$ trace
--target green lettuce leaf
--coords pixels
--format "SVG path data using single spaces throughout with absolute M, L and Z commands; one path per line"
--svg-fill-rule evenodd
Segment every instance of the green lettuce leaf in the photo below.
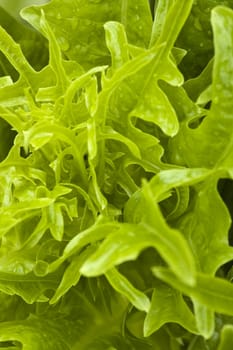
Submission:
M 152 0 L 117 1 L 101 0 L 52 0 L 46 4 L 37 6 L 32 0 L 21 12 L 22 22 L 17 14 L 10 16 L 12 9 L 0 10 L 0 323 L 0 348 L 16 349 L 153 350 L 227 350 L 232 347 L 233 303 L 232 271 L 233 252 L 232 225 L 232 124 L 233 20 L 232 1 Z

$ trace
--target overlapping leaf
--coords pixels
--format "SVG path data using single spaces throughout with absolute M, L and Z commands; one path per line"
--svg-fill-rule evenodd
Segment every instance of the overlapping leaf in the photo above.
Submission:
M 174 47 L 178 43 L 183 43 L 184 33 L 179 34 L 182 28 L 188 28 L 196 10 L 202 8 L 199 1 L 158 0 L 152 15 L 147 0 L 127 1 L 87 0 L 53 0 L 46 5 L 24 9 L 22 15 L 47 39 L 49 59 L 45 67 L 24 55 L 26 45 L 18 46 L 13 27 L 9 36 L 7 25 L 0 29 L 0 50 L 5 57 L 0 63 L 8 74 L 0 78 L 0 244 L 0 298 L 1 304 L 0 347 L 31 349 L 102 349 L 115 350 L 132 349 L 191 350 L 195 349 L 228 350 L 231 345 L 233 305 L 230 265 L 233 255 L 228 239 L 231 225 L 230 215 L 220 195 L 219 189 L 231 212 L 231 200 L 225 198 L 230 187 L 224 178 L 232 178 L 232 48 L 233 14 L 228 7 L 216 7 L 211 14 L 214 38 L 215 57 L 199 76 L 185 83 L 178 66 L 186 73 L 183 48 Z M 46 55 L 46 45 L 39 35 L 39 51 Z M 220 2 L 208 0 L 203 2 L 204 9 Z M 202 22 L 195 21 L 195 28 L 199 30 Z M 209 24 L 209 10 L 203 15 Z

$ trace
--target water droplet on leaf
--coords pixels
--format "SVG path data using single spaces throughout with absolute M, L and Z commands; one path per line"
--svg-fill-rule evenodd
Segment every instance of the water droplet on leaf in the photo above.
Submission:
M 216 131 L 213 133 L 216 138 L 218 138 L 220 135 L 219 131 Z
M 75 19 L 73 19 L 70 21 L 72 30 L 75 30 L 77 27 L 78 23 L 77 19 L 73 18 Z
M 201 24 L 199 18 L 195 18 L 194 22 L 194 26 L 197 30 L 202 31 L 203 29 Z
M 69 50 L 70 46 L 70 45 L 67 39 L 63 37 L 61 37 L 61 39 L 60 37 L 58 41 L 60 46 L 60 47 L 62 51 L 66 51 Z

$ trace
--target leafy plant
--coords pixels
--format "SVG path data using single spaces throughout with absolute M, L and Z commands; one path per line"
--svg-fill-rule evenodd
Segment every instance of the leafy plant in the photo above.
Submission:
M 232 348 L 233 312 L 232 260 L 233 256 L 231 219 L 232 207 L 233 149 L 233 13 L 231 1 L 160 0 L 156 2 L 145 0 L 53 0 L 47 4 L 23 8 L 21 16 L 31 27 L 1 10 L 0 49 L 0 199 L 0 348 L 32 350 L 82 349 L 93 350 L 155 349 L 162 350 L 228 350 Z

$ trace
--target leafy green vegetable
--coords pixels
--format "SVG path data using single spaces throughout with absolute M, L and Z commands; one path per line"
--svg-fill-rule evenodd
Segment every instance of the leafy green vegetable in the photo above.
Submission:
M 35 1 L 21 11 L 22 22 L 16 14 L 12 18 L 4 8 L 0 10 L 0 306 L 0 348 L 11 349 L 153 350 L 227 350 L 232 348 L 233 306 L 232 265 L 233 257 L 232 238 L 233 122 L 233 1 L 149 0 L 53 0 L 39 7 Z

